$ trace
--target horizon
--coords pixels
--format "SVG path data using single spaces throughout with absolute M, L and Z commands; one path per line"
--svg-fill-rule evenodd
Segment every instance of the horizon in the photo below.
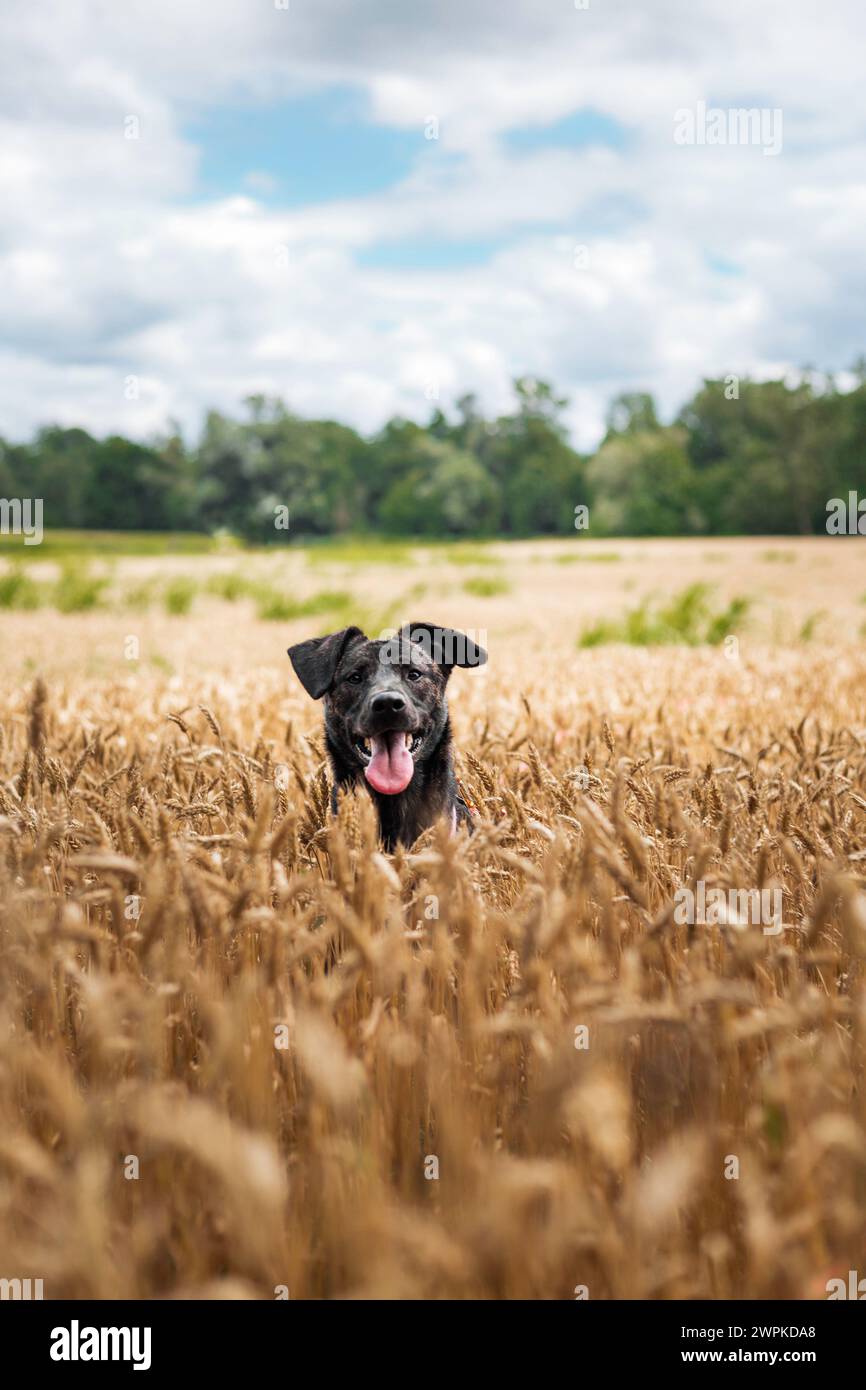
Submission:
M 41 432 L 57 429 L 63 431 L 82 429 L 99 442 L 115 437 L 146 446 L 156 447 L 177 436 L 185 448 L 194 449 L 200 446 L 209 416 L 215 414 L 230 421 L 246 423 L 252 416 L 250 405 L 252 396 L 238 401 L 234 411 L 212 405 L 204 407 L 198 423 L 186 429 L 181 421 L 166 420 L 163 425 L 143 434 L 122 434 L 119 430 L 94 431 L 79 423 L 47 419 L 35 424 L 27 439 L 0 438 L 0 444 L 5 443 L 14 448 L 33 442 Z M 848 369 L 832 373 L 814 369 L 790 372 L 778 378 L 734 377 L 738 388 L 749 385 L 782 384 L 789 392 L 807 384 L 818 398 L 823 393 L 822 384 L 828 394 L 849 395 L 863 384 L 866 359 L 862 358 Z M 435 420 L 439 410 L 448 423 L 454 425 L 460 398 L 468 393 L 460 393 L 447 409 L 437 405 L 428 406 L 427 418 L 395 415 L 371 431 L 360 429 L 336 415 L 308 416 L 294 409 L 291 403 L 279 397 L 267 398 L 266 405 L 286 411 L 287 416 L 312 424 L 332 423 L 354 429 L 363 441 L 372 443 L 384 427 L 395 421 L 416 425 L 426 431 Z M 612 427 L 606 422 L 595 445 L 583 450 L 566 428 L 567 443 L 578 455 L 589 459 L 598 452 Z M 684 399 L 668 416 L 658 411 L 655 428 L 665 430 L 675 426 L 690 400 Z M 513 417 L 517 408 L 516 398 L 494 420 L 481 415 L 488 427 L 496 425 L 499 420 Z M 718 383 L 718 379 L 700 376 L 698 387 Z M 526 381 L 542 382 L 541 378 L 527 375 Z M 636 384 L 635 395 L 647 394 Z M 618 397 L 611 397 L 607 404 L 612 407 Z M 568 415 L 567 405 L 562 412 L 563 419 Z M 549 385 L 556 391 L 556 383 L 542 383 Z

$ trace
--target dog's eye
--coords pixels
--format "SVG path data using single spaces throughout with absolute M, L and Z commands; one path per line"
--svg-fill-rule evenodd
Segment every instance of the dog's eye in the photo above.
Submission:
M 410 681 L 416 681 L 422 678 L 421 672 L 415 669 L 409 669 L 406 673 L 406 678 Z
M 360 684 L 362 680 L 362 674 L 356 671 L 347 676 L 347 682 L 354 684 Z

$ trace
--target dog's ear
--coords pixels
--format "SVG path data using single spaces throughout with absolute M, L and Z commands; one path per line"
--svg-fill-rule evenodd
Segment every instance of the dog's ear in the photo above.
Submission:
M 438 625 L 420 622 L 410 622 L 401 629 L 400 636 L 421 646 L 424 651 L 443 671 L 447 678 L 454 667 L 469 668 L 484 665 L 488 660 L 487 652 L 472 639 L 459 631 Z
M 323 637 L 306 640 L 288 649 L 288 654 L 296 674 L 307 693 L 314 699 L 319 699 L 329 691 L 339 662 L 350 643 L 358 638 L 364 638 L 364 633 L 357 627 L 351 626 Z

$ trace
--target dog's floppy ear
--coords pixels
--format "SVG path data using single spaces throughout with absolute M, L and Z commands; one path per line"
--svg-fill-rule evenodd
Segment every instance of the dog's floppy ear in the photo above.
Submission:
M 401 629 L 400 636 L 421 646 L 425 652 L 443 671 L 447 677 L 455 666 L 465 668 L 480 666 L 487 662 L 487 652 L 472 639 L 459 631 L 439 625 L 421 622 L 410 622 Z
M 331 688 L 336 669 L 349 644 L 357 638 L 363 638 L 364 634 L 357 626 L 351 626 L 323 637 L 305 640 L 287 650 L 294 669 L 303 687 L 312 698 L 319 699 Z

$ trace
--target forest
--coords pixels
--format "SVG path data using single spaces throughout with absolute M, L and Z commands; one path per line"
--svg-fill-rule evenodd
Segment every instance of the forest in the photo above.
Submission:
M 47 425 L 25 444 L 0 440 L 0 496 L 42 498 L 46 527 L 115 530 L 227 532 L 259 545 L 278 538 L 280 526 L 305 537 L 358 533 L 415 536 L 511 537 L 566 534 L 587 523 L 594 536 L 807 534 L 825 531 L 830 500 L 866 491 L 866 361 L 859 361 L 845 390 L 833 376 L 804 373 L 798 382 L 708 378 L 670 423 L 661 423 L 651 394 L 623 392 L 610 402 L 603 441 L 590 456 L 574 450 L 562 418 L 569 402 L 548 383 L 527 376 L 516 380 L 511 412 L 487 419 L 472 394 L 460 398 L 450 416 L 437 408 L 424 425 L 398 416 L 369 438 L 337 420 L 301 418 L 280 400 L 256 395 L 246 400 L 242 419 L 210 410 L 195 442 L 173 429 L 145 443 L 114 435 L 99 440 L 83 429 Z

